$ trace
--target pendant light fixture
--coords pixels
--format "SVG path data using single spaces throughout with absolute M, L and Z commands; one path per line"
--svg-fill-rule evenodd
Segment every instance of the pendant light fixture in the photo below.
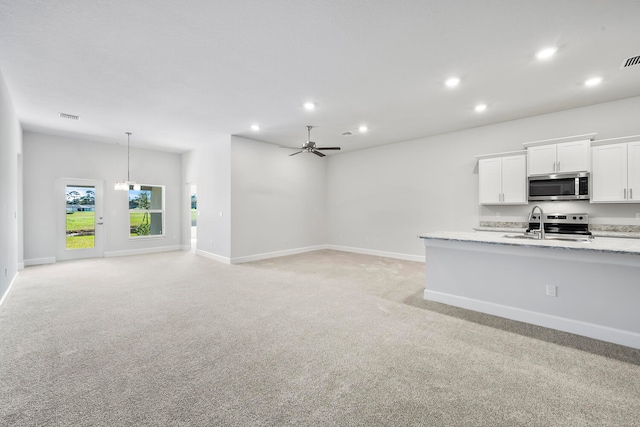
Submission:
M 135 183 L 135 182 L 130 180 L 130 140 L 131 132 L 124 132 L 127 136 L 127 181 L 119 181 L 114 184 L 114 190 L 129 191 L 131 185 L 135 191 L 139 191 L 141 188 L 140 184 Z

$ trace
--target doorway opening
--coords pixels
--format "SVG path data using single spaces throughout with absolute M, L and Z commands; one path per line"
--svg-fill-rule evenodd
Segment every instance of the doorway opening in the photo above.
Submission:
M 191 241 L 192 247 L 195 247 L 197 240 L 197 219 L 198 215 L 197 204 L 197 184 L 190 184 L 190 217 L 191 237 Z

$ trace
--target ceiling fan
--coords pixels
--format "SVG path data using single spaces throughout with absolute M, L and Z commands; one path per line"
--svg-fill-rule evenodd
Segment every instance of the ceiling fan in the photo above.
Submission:
M 323 157 L 326 155 L 317 150 L 340 150 L 340 147 L 317 147 L 315 142 L 311 141 L 310 134 L 312 127 L 311 125 L 306 126 L 308 133 L 308 138 L 306 142 L 302 146 L 298 152 L 288 155 L 291 156 L 304 152 L 309 152 L 321 157 Z

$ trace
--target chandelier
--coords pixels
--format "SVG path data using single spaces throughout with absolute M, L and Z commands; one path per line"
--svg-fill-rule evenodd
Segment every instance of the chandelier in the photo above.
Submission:
M 130 180 L 130 140 L 131 132 L 124 132 L 127 136 L 127 180 L 119 181 L 114 184 L 114 190 L 128 191 L 132 185 L 133 190 L 139 191 L 141 188 L 140 184 L 135 183 L 135 182 Z

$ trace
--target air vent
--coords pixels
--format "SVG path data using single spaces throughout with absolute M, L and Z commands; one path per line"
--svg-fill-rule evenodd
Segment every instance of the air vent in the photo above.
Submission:
M 346 137 L 354 135 L 354 132 L 350 131 L 344 131 L 346 132 L 342 132 L 341 135 Z
M 79 120 L 79 116 L 75 115 L 68 114 L 60 112 L 59 115 L 60 118 L 74 120 Z
M 627 68 L 633 66 L 640 65 L 640 55 L 624 59 L 620 68 L 621 69 Z

